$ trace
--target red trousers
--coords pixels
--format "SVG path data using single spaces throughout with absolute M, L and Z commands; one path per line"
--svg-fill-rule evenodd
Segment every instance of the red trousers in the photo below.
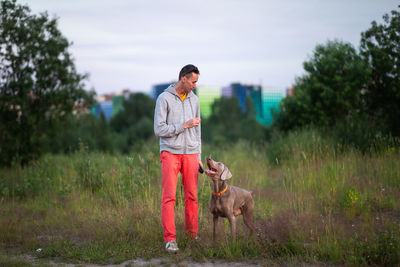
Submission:
M 198 171 L 199 165 L 198 154 L 172 154 L 166 151 L 161 151 L 160 158 L 162 170 L 162 195 L 161 212 L 164 237 L 164 241 L 168 242 L 172 240 L 176 240 L 176 235 L 174 211 L 176 196 L 176 192 L 178 177 L 178 173 L 181 172 L 185 201 L 185 232 L 188 237 L 196 237 L 198 233 L 198 204 L 197 193 Z

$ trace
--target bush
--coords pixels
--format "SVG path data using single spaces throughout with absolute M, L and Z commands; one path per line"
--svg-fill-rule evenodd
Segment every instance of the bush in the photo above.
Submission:
M 337 122 L 334 127 L 326 128 L 323 130 L 324 134 L 330 136 L 342 147 L 348 147 L 350 146 L 355 148 L 363 153 L 372 152 L 380 152 L 386 150 L 390 147 L 398 147 L 400 143 L 398 138 L 392 137 L 390 133 L 386 128 L 384 124 L 375 122 L 375 123 L 370 122 L 366 117 L 359 117 Z

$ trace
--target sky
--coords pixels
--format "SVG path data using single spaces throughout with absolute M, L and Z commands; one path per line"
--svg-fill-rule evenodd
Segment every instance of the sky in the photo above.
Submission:
M 296 78 L 304 75 L 302 63 L 311 57 L 316 46 L 335 39 L 350 43 L 358 50 L 362 32 L 370 28 L 372 21 L 383 22 L 382 15 L 398 8 L 399 0 L 206 0 L 192 1 L 170 0 L 75 0 L 64 1 L 44 0 L 17 0 L 21 4 L 27 4 L 35 14 L 47 11 L 51 18 L 57 17 L 59 28 L 65 37 L 72 43 L 70 50 L 79 73 L 89 73 L 89 79 L 85 82 L 87 90 L 94 89 L 98 95 L 129 89 L 134 92 L 143 92 L 150 93 L 153 85 L 176 81 L 180 69 L 187 64 L 194 64 L 200 69 L 199 87 L 223 87 L 235 82 L 258 85 L 274 90 L 284 91 L 295 83 Z

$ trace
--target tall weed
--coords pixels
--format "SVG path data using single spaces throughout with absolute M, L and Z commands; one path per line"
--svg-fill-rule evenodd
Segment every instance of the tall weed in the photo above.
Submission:
M 239 217 L 237 225 L 238 239 L 233 242 L 229 238 L 229 222 L 221 218 L 219 228 L 220 237 L 215 243 L 212 239 L 212 217 L 208 209 L 211 187 L 210 177 L 199 175 L 198 189 L 200 241 L 196 244 L 186 238 L 184 232 L 184 198 L 180 180 L 178 184 L 175 213 L 178 243 L 181 248 L 180 257 L 190 256 L 200 260 L 215 258 L 234 260 L 245 260 L 289 262 L 330 263 L 356 265 L 372 264 L 381 265 L 399 265 L 400 183 L 400 153 L 397 147 L 389 148 L 378 153 L 363 153 L 352 146 L 339 151 L 335 142 L 322 136 L 318 131 L 307 130 L 292 133 L 285 136 L 275 136 L 275 141 L 263 146 L 256 146 L 243 141 L 224 149 L 204 144 L 202 156 L 203 161 L 208 156 L 225 163 L 234 176 L 227 182 L 253 192 L 257 235 L 248 239 L 248 230 Z M 43 249 L 38 257 L 62 257 L 75 262 L 119 263 L 127 259 L 139 257 L 164 257 L 160 206 L 162 191 L 158 145 L 154 141 L 126 155 L 115 155 L 81 151 L 68 155 L 46 155 L 26 168 L 0 169 L 1 198 L 0 207 L 0 242 L 6 246 L 16 246 L 30 253 L 39 247 Z

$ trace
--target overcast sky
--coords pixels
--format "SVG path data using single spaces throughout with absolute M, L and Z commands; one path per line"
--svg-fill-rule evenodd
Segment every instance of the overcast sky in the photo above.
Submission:
M 369 28 L 373 20 L 382 23 L 382 15 L 398 8 L 399 0 L 201 0 L 197 1 L 159 0 L 74 0 L 65 1 L 45 0 L 18 0 L 19 3 L 28 4 L 34 13 L 48 11 L 50 17 L 59 17 L 59 28 L 72 44 L 71 51 L 79 73 L 89 73 L 90 77 L 87 83 L 87 89 L 94 88 L 98 94 L 116 92 L 127 88 L 133 91 L 150 92 L 152 85 L 176 80 L 181 67 L 189 63 L 197 65 L 201 73 L 198 86 L 224 87 L 233 82 L 257 84 L 283 91 L 295 83 L 295 78 L 303 74 L 302 64 L 313 52 L 316 45 L 325 43 L 329 40 L 337 39 L 351 43 L 358 49 L 361 33 Z

